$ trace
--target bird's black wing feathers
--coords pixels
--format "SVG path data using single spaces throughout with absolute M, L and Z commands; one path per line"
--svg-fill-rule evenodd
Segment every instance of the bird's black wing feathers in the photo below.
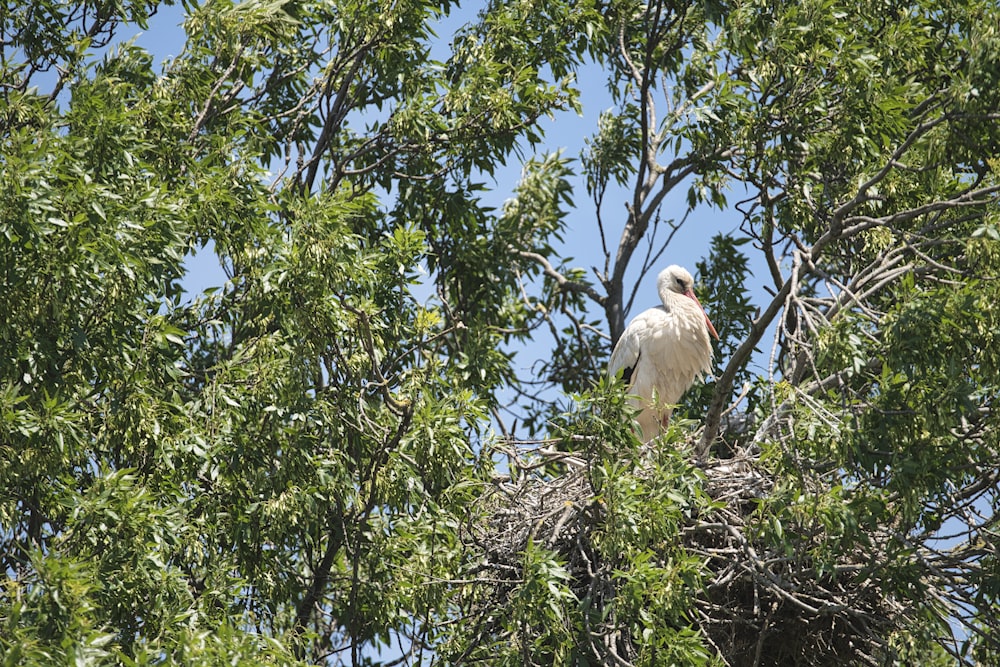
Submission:
M 627 385 L 631 385 L 631 378 L 639 362 L 639 358 L 641 358 L 641 353 L 636 359 L 635 364 L 623 368 L 622 373 L 623 382 Z

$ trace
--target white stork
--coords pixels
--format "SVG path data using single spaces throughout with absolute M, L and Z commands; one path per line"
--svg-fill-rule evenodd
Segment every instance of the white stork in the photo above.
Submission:
M 672 264 L 659 274 L 656 285 L 663 305 L 643 311 L 629 323 L 612 352 L 609 363 L 609 373 L 613 378 L 620 370 L 631 395 L 633 404 L 640 412 L 637 419 L 643 441 L 648 442 L 659 435 L 668 422 L 674 406 L 696 379 L 711 372 L 713 351 L 709 336 L 719 339 L 716 331 L 693 291 L 693 279 L 688 270 Z

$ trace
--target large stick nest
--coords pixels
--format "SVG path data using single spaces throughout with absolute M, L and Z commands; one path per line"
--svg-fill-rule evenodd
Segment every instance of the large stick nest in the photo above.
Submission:
M 775 546 L 754 538 L 753 513 L 761 499 L 773 489 L 773 481 L 751 456 L 739 455 L 732 459 L 712 460 L 703 465 L 704 488 L 720 508 L 686 519 L 678 539 L 683 549 L 702 558 L 709 575 L 704 586 L 691 590 L 693 623 L 724 663 L 732 666 L 882 664 L 887 657 L 886 639 L 907 616 L 904 604 L 887 595 L 871 579 L 856 576 L 870 565 L 870 557 L 861 553 L 845 556 L 832 567 L 816 568 L 804 551 Z M 483 603 L 500 610 L 521 581 L 525 549 L 529 541 L 556 552 L 569 570 L 574 594 L 581 600 L 587 598 L 592 618 L 601 619 L 601 606 L 616 594 L 609 567 L 603 567 L 591 540 L 592 532 L 600 529 L 606 513 L 595 495 L 589 462 L 578 456 L 537 448 L 525 457 L 523 449 L 511 460 L 518 473 L 499 482 L 484 498 L 491 520 L 473 537 L 485 560 L 484 578 L 496 583 Z M 627 628 L 607 627 L 606 619 L 587 629 L 593 654 L 603 662 L 626 665 L 637 656 L 637 644 Z M 631 474 L 644 475 L 642 463 Z

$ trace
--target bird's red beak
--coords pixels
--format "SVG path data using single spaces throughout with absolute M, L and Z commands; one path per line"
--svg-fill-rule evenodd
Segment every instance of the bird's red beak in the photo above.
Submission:
M 714 326 L 708 317 L 706 312 L 705 316 L 705 320 L 707 328 L 712 337 L 719 341 L 719 336 Z M 692 290 L 687 290 L 684 294 L 696 302 L 704 314 L 704 309 Z

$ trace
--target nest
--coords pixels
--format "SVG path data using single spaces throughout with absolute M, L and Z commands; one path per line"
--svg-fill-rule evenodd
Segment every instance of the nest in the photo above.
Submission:
M 743 456 L 705 463 L 703 487 L 719 507 L 685 520 L 678 540 L 685 551 L 701 558 L 708 575 L 700 588 L 692 587 L 689 622 L 724 663 L 731 666 L 882 664 L 887 654 L 886 639 L 905 615 L 902 605 L 886 595 L 871 581 L 858 576 L 866 567 L 865 556 L 848 557 L 825 569 L 815 567 L 803 551 L 790 553 L 753 538 L 752 513 L 774 484 L 751 456 Z M 484 604 L 500 610 L 520 583 L 526 545 L 530 542 L 556 552 L 569 572 L 572 591 L 579 601 L 586 598 L 591 617 L 608 622 L 600 610 L 615 594 L 610 568 L 603 566 L 590 538 L 601 527 L 605 512 L 596 500 L 588 462 L 580 457 L 538 448 L 527 457 L 522 450 L 516 460 L 519 475 L 499 481 L 487 496 L 489 524 L 481 527 L 475 541 L 483 551 L 483 567 L 494 588 Z M 586 626 L 591 651 L 601 663 L 627 665 L 638 655 L 638 643 L 628 627 Z M 644 475 L 642 463 L 636 465 L 633 475 Z

